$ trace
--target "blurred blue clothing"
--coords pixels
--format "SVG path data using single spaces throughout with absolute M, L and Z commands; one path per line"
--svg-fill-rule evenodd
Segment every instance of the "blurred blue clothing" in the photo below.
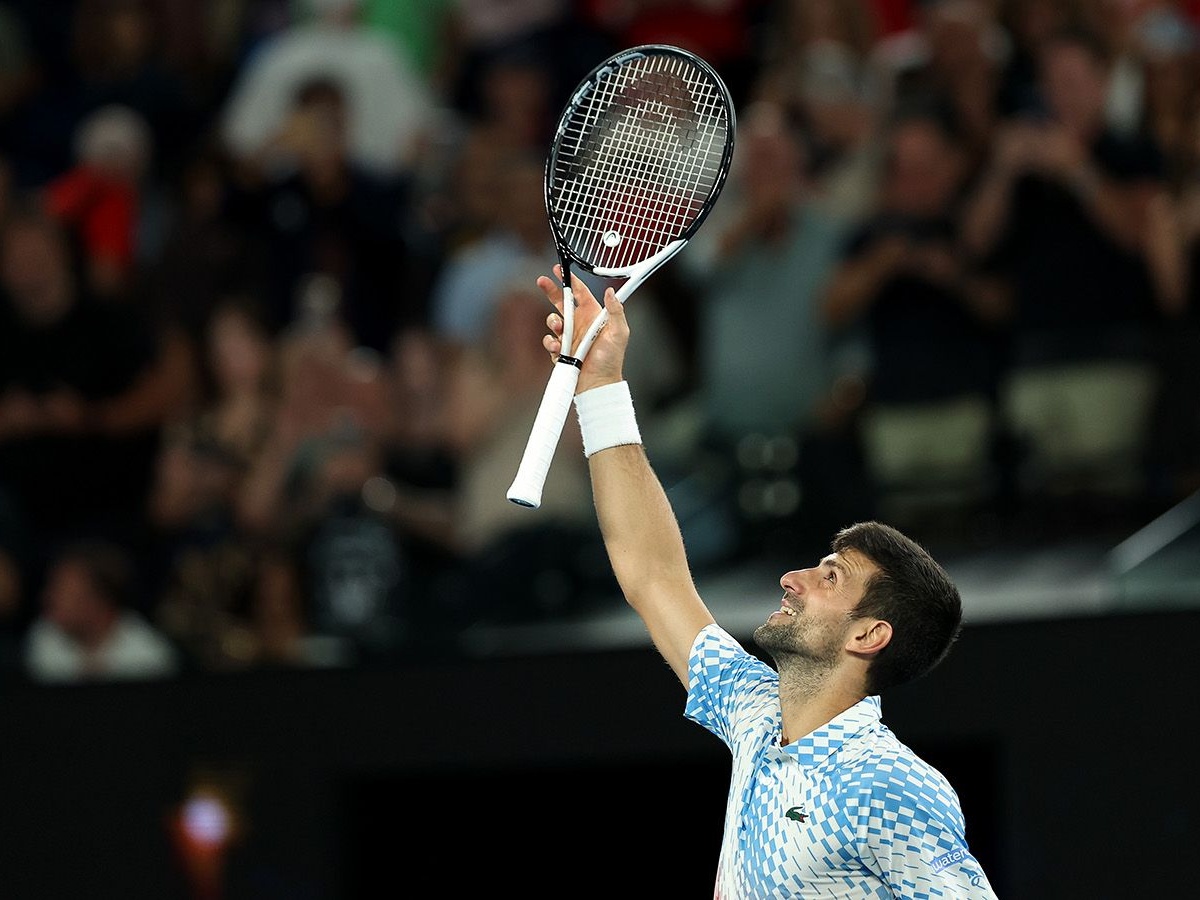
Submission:
M 822 320 L 822 297 L 829 277 L 836 263 L 845 232 L 844 223 L 812 205 L 796 209 L 787 237 L 777 243 L 749 242 L 732 256 L 716 261 L 704 277 L 698 344 L 698 370 L 707 426 L 714 436 L 734 440 L 749 433 L 782 434 L 803 430 L 819 400 L 827 393 L 833 380 L 828 329 Z
M 439 336 L 456 343 L 475 344 L 481 343 L 490 329 L 495 303 L 516 281 L 527 287 L 534 285 L 537 275 L 550 274 L 558 259 L 548 238 L 544 254 L 534 255 L 513 233 L 497 231 L 490 233 L 463 247 L 449 257 L 434 284 L 430 312 L 432 326 Z M 608 281 L 576 267 L 572 271 L 591 288 L 598 299 Z

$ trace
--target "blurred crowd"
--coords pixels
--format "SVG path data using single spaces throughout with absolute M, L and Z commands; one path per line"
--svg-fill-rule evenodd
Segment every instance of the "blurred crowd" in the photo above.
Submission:
M 505 500 L 550 369 L 539 339 L 549 307 L 534 281 L 556 262 L 542 199 L 542 168 L 557 115 L 572 87 L 606 55 L 634 44 L 671 43 L 698 52 L 726 77 L 739 111 L 735 162 L 723 197 L 694 242 L 628 303 L 635 340 L 628 372 L 650 456 L 666 481 L 697 567 L 719 566 L 775 543 L 821 539 L 848 520 L 880 515 L 922 534 L 1004 535 L 1080 496 L 1095 510 L 1165 508 L 1200 487 L 1200 4 L 1187 0 L 149 0 L 0 1 L 0 660 L 6 670 L 49 682 L 275 666 L 366 665 L 450 650 L 471 625 L 557 618 L 612 601 L 616 592 L 597 536 L 577 426 L 569 420 L 537 512 Z

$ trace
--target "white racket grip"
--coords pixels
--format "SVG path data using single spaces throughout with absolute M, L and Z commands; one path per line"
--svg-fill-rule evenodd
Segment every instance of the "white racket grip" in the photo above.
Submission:
M 544 484 L 574 397 L 580 370 L 575 364 L 561 361 L 556 363 L 549 379 L 516 475 L 507 493 L 507 498 L 518 505 L 537 509 L 540 505 Z

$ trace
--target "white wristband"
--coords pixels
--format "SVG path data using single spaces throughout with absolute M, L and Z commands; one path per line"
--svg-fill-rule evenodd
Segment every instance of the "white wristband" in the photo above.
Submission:
M 582 436 L 585 458 L 601 450 L 620 445 L 641 444 L 642 440 L 636 420 L 631 394 L 626 380 L 587 390 L 575 396 L 575 404 Z

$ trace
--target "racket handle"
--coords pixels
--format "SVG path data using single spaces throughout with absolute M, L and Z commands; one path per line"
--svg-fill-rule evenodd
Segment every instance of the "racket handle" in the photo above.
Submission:
M 581 370 L 574 363 L 559 361 L 554 367 L 548 382 L 515 478 L 507 493 L 507 499 L 519 505 L 532 508 L 540 507 L 544 484 L 572 402 Z

